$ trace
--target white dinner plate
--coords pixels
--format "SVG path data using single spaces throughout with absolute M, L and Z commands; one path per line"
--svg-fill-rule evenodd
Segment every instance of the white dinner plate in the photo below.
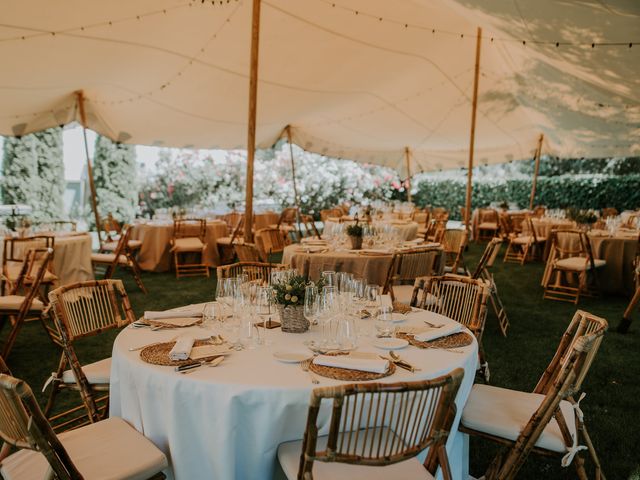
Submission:
M 311 356 L 307 353 L 299 352 L 278 351 L 273 353 L 273 356 L 278 360 L 285 363 L 298 363 L 308 359 Z
M 410 344 L 407 340 L 398 338 L 379 338 L 374 341 L 373 344 L 375 347 L 387 350 L 392 350 L 401 349 L 406 347 Z

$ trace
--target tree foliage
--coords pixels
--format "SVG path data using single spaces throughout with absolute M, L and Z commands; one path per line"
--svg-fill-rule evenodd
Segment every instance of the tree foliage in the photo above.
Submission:
M 118 221 L 127 223 L 132 221 L 135 216 L 138 194 L 136 179 L 136 172 L 137 168 L 136 161 L 135 146 L 116 143 L 105 137 L 98 135 L 96 139 L 94 158 L 94 176 L 99 214 L 102 218 L 111 213 Z
M 37 222 L 43 222 L 63 218 L 63 198 L 65 186 L 62 138 L 62 129 L 58 127 L 20 137 L 8 137 L 4 139 L 3 176 L 1 182 L 3 203 L 9 204 L 20 203 L 30 205 L 33 209 L 32 218 Z

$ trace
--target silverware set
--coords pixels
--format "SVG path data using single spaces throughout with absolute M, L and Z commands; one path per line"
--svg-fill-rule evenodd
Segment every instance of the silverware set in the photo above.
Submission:
M 199 368 L 204 366 L 211 367 L 215 367 L 219 365 L 224 360 L 224 356 L 217 356 L 211 360 L 205 361 L 200 361 L 181 366 L 175 367 L 175 371 L 182 374 L 187 374 L 192 372 Z
M 304 360 L 299 363 L 300 366 L 303 371 L 308 373 L 312 383 L 315 384 L 319 384 L 320 382 L 313 372 L 311 371 L 310 370 L 310 365 L 313 360 L 313 358 L 309 358 L 309 359 Z

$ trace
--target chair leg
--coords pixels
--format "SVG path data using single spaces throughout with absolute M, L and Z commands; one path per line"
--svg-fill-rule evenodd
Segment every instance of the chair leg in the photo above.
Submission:
M 128 258 L 130 262 L 130 266 L 136 283 L 143 293 L 147 294 L 148 292 L 142 281 L 141 276 L 141 272 L 137 263 L 130 254 L 127 254 L 127 258 Z
M 592 461 L 594 465 L 595 471 L 595 478 L 597 479 L 606 480 L 602 469 L 600 461 L 590 437 L 587 431 L 586 425 L 581 421 L 578 426 L 578 429 L 584 440 L 588 449 L 589 454 Z
M 50 419 L 49 415 L 53 407 L 55 402 L 55 398 L 59 392 L 58 383 L 67 365 L 67 361 L 64 353 L 62 353 L 57 370 L 54 374 L 54 378 L 50 385 L 51 391 L 47 400 L 43 413 L 47 419 Z
M 626 333 L 630 327 L 631 321 L 631 316 L 632 312 L 640 303 L 640 287 L 638 287 L 635 292 L 635 293 L 626 309 L 623 314 L 623 317 L 617 329 L 618 333 Z
M 21 312 L 16 317 L 15 321 L 12 326 L 4 346 L 2 350 L 2 357 L 7 360 L 15 342 L 18 334 L 24 322 L 24 318 L 26 314 Z

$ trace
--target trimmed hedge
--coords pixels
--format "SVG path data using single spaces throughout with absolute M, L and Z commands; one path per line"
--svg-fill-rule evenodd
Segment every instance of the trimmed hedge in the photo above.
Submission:
M 612 206 L 620 211 L 640 207 L 640 174 L 615 176 L 597 175 L 570 175 L 538 178 L 535 201 L 535 205 L 544 205 L 550 208 L 560 208 L 575 207 L 581 209 L 599 209 Z M 421 180 L 413 197 L 414 202 L 421 208 L 428 205 L 446 207 L 450 212 L 452 218 L 460 219 L 460 208 L 465 202 L 466 179 L 441 179 L 427 178 Z M 473 208 L 484 207 L 491 203 L 504 201 L 515 202 L 522 208 L 528 208 L 532 181 L 527 179 L 473 180 L 472 203 Z

